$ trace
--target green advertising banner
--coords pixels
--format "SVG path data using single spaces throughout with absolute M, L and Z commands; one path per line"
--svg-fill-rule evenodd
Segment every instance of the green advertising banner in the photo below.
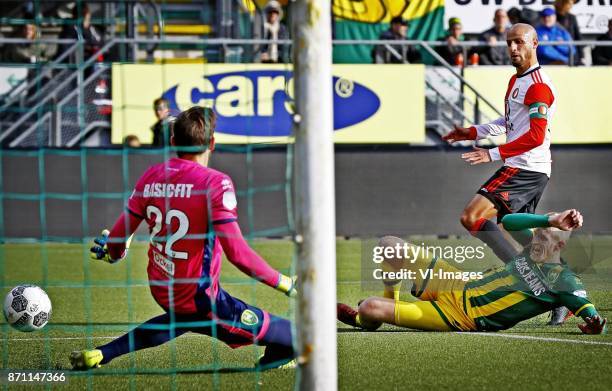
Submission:
M 358 0 L 334 0 L 332 7 L 334 19 L 335 39 L 339 40 L 356 39 L 378 39 L 380 33 L 388 29 L 390 20 L 394 17 L 400 15 L 409 22 L 408 39 L 431 40 L 438 40 L 444 34 L 444 0 Z M 371 55 L 372 45 L 335 45 L 333 55 L 334 63 L 372 63 Z

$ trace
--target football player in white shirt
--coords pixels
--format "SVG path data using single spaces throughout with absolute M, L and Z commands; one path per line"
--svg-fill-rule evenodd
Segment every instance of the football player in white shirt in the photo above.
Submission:
M 490 123 L 465 128 L 457 126 L 443 138 L 450 143 L 463 140 L 477 140 L 493 135 L 506 134 L 506 143 L 495 148 L 487 149 L 475 147 L 473 151 L 462 154 L 462 158 L 472 165 L 502 160 L 504 164 L 489 180 L 484 183 L 463 211 L 460 220 L 462 224 L 471 234 L 487 243 L 500 259 L 509 259 L 518 252 L 503 235 L 496 223 L 490 220 L 497 215 L 497 224 L 506 215 L 512 213 L 534 213 L 551 174 L 550 133 L 550 123 L 556 107 L 555 90 L 548 75 L 542 70 L 537 60 L 538 37 L 534 28 L 526 24 L 514 24 L 507 34 L 508 53 L 517 73 L 510 78 L 505 96 L 505 115 Z

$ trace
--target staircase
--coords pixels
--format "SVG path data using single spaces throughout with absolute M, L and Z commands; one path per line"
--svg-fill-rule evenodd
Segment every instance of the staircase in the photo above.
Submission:
M 452 130 L 454 125 L 465 126 L 469 124 L 486 123 L 494 120 L 481 111 L 481 107 L 487 107 L 500 116 L 503 115 L 463 77 L 461 68 L 451 66 L 428 45 L 425 43 L 421 46 L 442 65 L 427 67 L 425 76 L 426 90 L 426 113 L 427 145 L 447 144 L 440 138 Z M 483 145 L 494 143 L 495 139 L 488 139 L 477 142 Z M 470 145 L 472 141 L 462 141 L 455 145 Z
M 460 80 L 445 67 L 432 66 L 427 68 L 425 76 L 426 92 L 426 127 L 441 137 L 451 131 L 454 124 L 462 126 L 470 124 L 491 122 L 493 119 L 480 111 L 481 100 L 479 94 L 465 94 L 465 89 Z
M 107 44 L 89 58 L 77 62 L 79 67 L 66 67 L 65 58 L 82 55 L 77 42 L 60 58 L 43 66 L 37 76 L 19 88 L 28 93 L 8 95 L 0 105 L 0 144 L 5 147 L 68 147 L 109 142 L 111 106 L 110 95 L 110 61 L 124 60 L 123 55 L 131 52 L 133 61 L 144 62 L 251 62 L 247 48 L 239 45 L 207 46 L 196 40 L 191 43 L 176 38 L 202 38 L 214 36 L 224 38 L 250 38 L 254 36 L 259 15 L 252 16 L 241 12 L 236 0 L 161 0 L 135 3 L 130 19 L 126 7 L 117 5 L 105 7 L 105 16 L 115 21 L 107 30 Z M 461 71 L 438 59 L 443 66 L 426 68 L 426 111 L 427 145 L 443 145 L 441 137 L 449 132 L 454 125 L 488 122 L 492 120 L 481 113 L 481 106 L 491 106 L 461 75 Z M 121 38 L 130 33 L 135 37 L 163 38 L 165 42 L 149 44 L 137 44 L 121 42 L 113 38 Z M 438 55 L 425 43 L 424 47 L 433 57 Z M 129 29 L 125 22 L 128 18 L 135 23 Z M 99 57 L 104 57 L 107 63 L 98 62 Z

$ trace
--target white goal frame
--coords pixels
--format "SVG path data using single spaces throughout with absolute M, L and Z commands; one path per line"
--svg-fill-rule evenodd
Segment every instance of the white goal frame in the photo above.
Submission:
M 299 285 L 297 319 L 297 338 L 299 357 L 299 390 L 317 390 L 332 391 L 337 389 L 337 358 L 335 210 L 332 67 L 331 0 L 296 0 L 292 3 L 293 33 L 294 78 L 296 108 L 295 121 L 295 173 L 294 177 L 296 208 L 296 242 L 298 249 L 297 269 Z

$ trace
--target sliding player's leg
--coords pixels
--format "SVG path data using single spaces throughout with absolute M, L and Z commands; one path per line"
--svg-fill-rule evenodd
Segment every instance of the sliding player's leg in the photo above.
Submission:
M 412 293 L 418 292 L 423 293 L 424 289 L 427 285 L 420 271 L 429 269 L 436 263 L 436 259 L 421 253 L 414 259 L 411 258 L 404 250 L 405 246 L 414 247 L 414 245 L 400 238 L 393 236 L 384 236 L 379 240 L 378 245 L 384 249 L 391 248 L 395 251 L 387 252 L 394 255 L 391 257 L 386 257 L 381 265 L 383 272 L 396 272 L 405 269 L 415 272 L 414 277 L 410 282 L 412 282 Z M 403 280 L 399 279 L 390 279 L 383 279 L 384 288 L 383 297 L 390 299 L 399 300 L 400 288 Z M 436 299 L 434 294 L 436 286 L 428 291 L 430 295 L 425 299 Z M 398 251 L 402 256 L 397 257 Z
M 460 295 L 455 292 L 442 292 L 438 301 L 423 301 L 419 300 L 412 302 L 399 301 L 386 298 L 370 297 L 360 303 L 358 311 L 345 304 L 337 303 L 338 320 L 346 324 L 368 330 L 374 330 L 384 323 L 392 324 L 402 327 L 430 331 L 473 331 L 477 329 L 475 323 L 461 310 Z
M 396 257 L 397 253 L 392 250 L 393 256 L 391 257 L 385 257 L 385 258 L 381 265 L 383 272 L 395 272 L 403 269 L 412 268 L 412 265 L 405 259 L 401 257 Z M 383 293 L 383 297 L 390 299 L 399 300 L 400 296 L 400 291 L 403 280 L 401 279 L 395 279 L 383 278 L 383 282 L 384 288 Z M 384 236 L 378 240 L 377 246 L 386 250 L 389 247 L 395 250 L 396 247 L 402 248 L 407 242 L 400 238 L 393 236 Z
M 436 307 L 435 302 L 425 301 L 406 302 L 402 301 L 397 301 L 389 299 L 372 297 L 365 300 L 359 305 L 359 316 L 362 321 L 371 323 L 378 322 L 382 322 L 408 328 L 431 331 L 451 331 L 452 329 L 442 313 Z
M 386 258 L 382 263 L 382 267 L 383 271 L 397 271 L 404 269 L 413 271 L 412 287 L 411 291 L 412 295 L 422 300 L 437 300 L 439 292 L 449 292 L 457 289 L 462 290 L 464 284 L 460 281 L 449 279 L 432 278 L 432 276 L 440 274 L 439 271 L 448 272 L 456 272 L 461 271 L 445 261 L 427 253 L 421 248 L 416 259 L 396 258 L 398 257 Z M 384 289 L 383 297 L 396 300 L 399 300 L 399 292 L 402 280 L 395 280 L 383 279 Z M 378 245 L 384 248 L 403 248 L 405 245 L 410 246 L 416 246 L 400 238 L 392 236 L 385 236 L 379 240 Z
M 104 345 L 99 346 L 92 350 L 73 351 L 69 359 L 74 369 L 85 369 L 98 367 L 107 363 L 115 358 L 128 353 L 160 345 L 189 331 L 188 328 L 180 326 L 181 323 L 194 321 L 198 319 L 191 316 L 184 316 L 176 315 L 174 321 L 176 327 L 172 327 L 172 320 L 170 314 L 166 313 L 151 319 L 120 337 Z

